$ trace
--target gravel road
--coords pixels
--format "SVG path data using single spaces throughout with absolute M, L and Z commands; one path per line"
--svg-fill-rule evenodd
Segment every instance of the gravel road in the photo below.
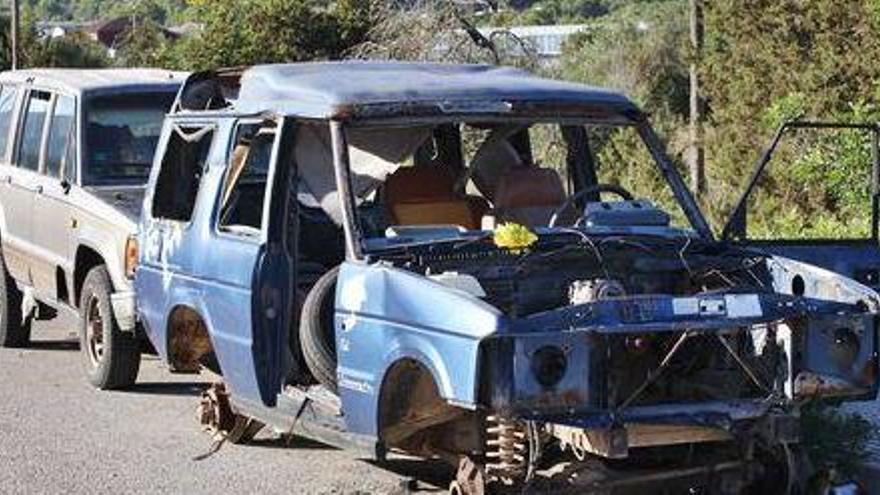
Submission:
M 50 323 L 39 323 L 34 330 L 34 346 L 26 350 L 0 350 L 0 494 L 37 493 L 92 494 L 105 493 L 214 493 L 363 494 L 402 493 L 401 482 L 409 476 L 420 478 L 419 486 L 429 493 L 437 491 L 439 467 L 405 460 L 392 461 L 385 470 L 355 458 L 353 454 L 310 442 L 296 441 L 290 446 L 270 436 L 262 436 L 251 446 L 225 445 L 218 453 L 202 461 L 191 460 L 211 448 L 211 439 L 199 429 L 194 416 L 198 392 L 212 379 L 211 375 L 170 375 L 155 358 L 144 358 L 137 387 L 129 392 L 102 392 L 92 389 L 84 380 L 72 322 L 58 319 Z

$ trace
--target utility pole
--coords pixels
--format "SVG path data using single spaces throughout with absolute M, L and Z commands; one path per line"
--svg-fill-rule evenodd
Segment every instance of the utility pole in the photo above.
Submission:
M 704 34 L 703 0 L 690 0 L 690 40 L 692 48 L 692 58 L 690 66 L 690 113 L 689 146 L 687 158 L 691 187 L 695 196 L 699 197 L 706 192 L 705 157 L 703 142 L 703 111 L 701 97 L 698 62 L 701 56 Z
M 11 65 L 13 70 L 17 70 L 19 67 L 19 49 L 20 11 L 19 0 L 11 0 Z

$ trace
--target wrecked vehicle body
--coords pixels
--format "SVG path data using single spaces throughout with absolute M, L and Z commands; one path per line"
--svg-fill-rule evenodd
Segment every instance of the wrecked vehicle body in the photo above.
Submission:
M 733 494 L 761 477 L 755 450 L 798 444 L 798 405 L 812 399 L 868 399 L 876 396 L 876 293 L 857 282 L 810 265 L 717 241 L 639 108 L 615 92 L 540 79 L 514 69 L 394 63 L 343 63 L 261 66 L 239 73 L 198 74 L 187 81 L 165 126 L 147 194 L 141 226 L 141 255 L 136 280 L 140 313 L 153 344 L 174 370 L 191 371 L 204 364 L 222 373 L 225 386 L 203 400 L 203 419 L 236 440 L 245 440 L 266 423 L 280 432 L 299 434 L 382 458 L 390 451 L 444 459 L 459 467 L 451 492 L 481 494 L 487 485 L 516 486 L 534 482 L 552 445 L 577 465 L 598 460 L 636 459 L 683 444 L 725 453 L 701 463 L 665 467 L 662 472 L 708 478 L 694 484 Z M 591 145 L 595 126 L 634 131 L 679 213 L 665 211 L 616 184 L 601 184 Z M 538 164 L 535 155 L 540 126 L 553 127 L 564 149 L 554 170 Z

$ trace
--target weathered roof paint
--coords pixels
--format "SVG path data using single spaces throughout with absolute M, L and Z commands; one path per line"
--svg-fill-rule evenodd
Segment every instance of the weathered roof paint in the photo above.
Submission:
M 592 106 L 612 109 L 622 114 L 639 113 L 638 107 L 628 98 L 616 91 L 538 77 L 520 69 L 493 66 L 405 62 L 345 61 L 266 65 L 257 66 L 244 70 L 232 110 L 244 113 L 272 112 L 319 119 L 337 118 L 355 109 L 386 106 L 402 107 L 435 106 L 450 113 L 482 113 L 494 103 L 544 104 L 562 106 Z M 485 108 L 468 107 L 468 103 Z

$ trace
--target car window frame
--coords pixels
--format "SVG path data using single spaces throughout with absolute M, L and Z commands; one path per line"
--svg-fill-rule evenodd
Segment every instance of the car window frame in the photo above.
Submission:
M 18 105 L 15 145 L 10 160 L 11 165 L 18 170 L 38 175 L 43 175 L 46 142 L 48 127 L 50 113 L 53 109 L 55 95 L 57 91 L 43 87 L 37 86 L 28 86 L 23 93 L 22 98 Z M 38 164 L 37 169 L 32 169 L 21 166 L 20 157 L 23 141 L 26 122 L 30 107 L 31 94 L 35 92 L 49 93 L 49 98 L 43 124 L 38 157 Z
M 5 91 L 10 88 L 14 93 L 7 132 L 5 149 L 0 154 L 0 165 L 15 167 L 13 159 L 15 149 L 18 135 L 18 124 L 20 117 L 24 91 L 21 84 L 13 82 L 0 82 L 0 91 Z
M 877 245 L 880 241 L 880 124 L 856 122 L 848 123 L 820 121 L 793 120 L 784 122 L 778 127 L 769 145 L 764 151 L 756 166 L 752 168 L 751 175 L 745 187 L 721 228 L 720 239 L 725 242 L 730 242 L 741 245 L 765 246 L 770 245 L 788 246 L 801 245 Z M 871 186 L 871 203 L 868 205 L 871 211 L 871 235 L 861 238 L 844 237 L 840 238 L 782 238 L 758 239 L 750 238 L 748 232 L 749 225 L 748 214 L 749 202 L 761 179 L 773 165 L 773 155 L 779 144 L 789 131 L 796 131 L 802 129 L 812 129 L 816 130 L 839 129 L 860 130 L 871 134 L 872 158 L 870 174 Z
M 277 158 L 279 153 L 283 123 L 283 118 L 263 118 L 248 117 L 235 119 L 228 129 L 228 137 L 225 150 L 222 176 L 218 185 L 211 216 L 212 230 L 217 237 L 232 239 L 257 245 L 264 245 L 268 240 L 268 218 L 272 197 L 271 192 L 275 174 Z M 263 199 L 263 209 L 259 236 L 254 236 L 221 229 L 220 223 L 222 211 L 222 202 L 225 191 L 225 185 L 228 175 L 231 171 L 230 163 L 240 128 L 245 125 L 262 124 L 268 121 L 272 121 L 276 124 L 274 140 L 271 153 L 266 185 L 266 193 Z
M 63 91 L 49 90 L 52 94 L 51 104 L 49 110 L 49 117 L 47 120 L 43 138 L 43 156 L 41 162 L 41 175 L 63 181 L 67 180 L 74 183 L 75 179 L 71 179 L 68 175 L 67 170 L 70 166 L 67 160 L 71 143 L 78 144 L 79 140 L 79 101 L 75 94 Z M 62 154 L 62 161 L 57 176 L 52 176 L 48 174 L 48 148 L 51 136 L 52 125 L 54 121 L 58 101 L 61 97 L 70 98 L 73 103 L 73 128 L 68 131 L 68 140 L 66 145 Z M 77 146 L 73 157 L 74 161 L 73 168 L 75 173 L 78 169 L 78 163 L 79 159 L 78 152 L 79 146 Z
M 222 138 L 222 127 L 218 121 L 208 120 L 171 119 L 164 122 L 160 138 L 151 168 L 147 183 L 149 204 L 145 205 L 143 214 L 151 222 L 176 226 L 183 230 L 188 230 L 195 222 L 199 215 L 198 211 L 202 195 L 206 193 L 203 189 L 204 182 L 213 167 L 212 160 L 219 142 Z M 204 166 L 204 170 L 201 178 L 191 214 L 188 220 L 184 221 L 165 217 L 158 217 L 153 214 L 153 210 L 156 197 L 156 191 L 162 171 L 162 162 L 167 151 L 168 145 L 174 133 L 178 132 L 177 128 L 199 128 L 199 132 L 206 132 L 210 129 L 212 136 Z M 162 155 L 158 156 L 161 150 Z

